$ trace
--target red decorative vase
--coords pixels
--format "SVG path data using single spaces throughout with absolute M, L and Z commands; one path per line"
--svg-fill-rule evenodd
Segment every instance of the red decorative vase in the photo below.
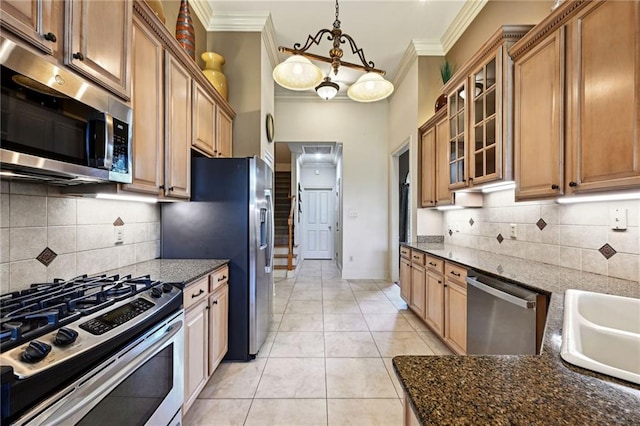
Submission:
M 447 105 L 447 97 L 445 94 L 441 94 L 437 99 L 435 105 L 435 112 L 439 111 L 442 108 Z
M 195 60 L 195 33 L 192 21 L 188 0 L 181 0 L 179 13 L 177 18 L 176 27 L 176 38 L 179 43 L 191 58 Z

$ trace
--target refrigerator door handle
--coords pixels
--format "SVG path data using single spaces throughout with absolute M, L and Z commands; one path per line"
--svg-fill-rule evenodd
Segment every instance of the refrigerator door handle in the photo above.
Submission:
M 273 267 L 274 237 L 274 232 L 273 207 L 273 201 L 271 191 L 270 189 L 265 189 L 265 197 L 267 201 L 267 231 L 268 235 L 267 240 L 267 250 L 265 254 L 266 260 L 265 273 L 271 274 Z

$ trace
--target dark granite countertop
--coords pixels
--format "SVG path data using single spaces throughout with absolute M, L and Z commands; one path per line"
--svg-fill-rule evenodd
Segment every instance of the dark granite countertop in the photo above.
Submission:
M 109 271 L 108 274 L 114 274 L 139 276 L 149 274 L 153 280 L 160 280 L 166 282 L 179 283 L 185 285 L 207 274 L 229 262 L 227 259 L 156 259 L 125 266 Z
M 623 280 L 483 251 L 450 245 L 417 243 L 405 245 L 435 256 L 534 288 L 551 294 L 541 355 L 505 356 L 482 355 L 464 356 L 399 356 L 394 358 L 393 364 L 416 415 L 423 424 L 451 425 L 456 424 L 482 425 L 521 424 L 578 424 L 585 425 L 640 424 L 640 386 L 574 366 L 564 362 L 560 357 L 562 333 L 564 290 L 571 288 L 640 298 L 640 283 Z

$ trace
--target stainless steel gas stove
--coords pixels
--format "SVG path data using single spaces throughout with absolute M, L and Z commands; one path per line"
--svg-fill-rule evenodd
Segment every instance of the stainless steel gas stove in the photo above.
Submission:
M 85 276 L 66 281 L 56 280 L 51 283 L 34 284 L 28 289 L 0 296 L 0 373 L 1 423 L 32 424 L 171 424 L 180 422 L 182 400 L 184 315 L 181 308 L 182 292 L 178 286 L 153 280 L 148 276 L 135 277 L 115 275 Z

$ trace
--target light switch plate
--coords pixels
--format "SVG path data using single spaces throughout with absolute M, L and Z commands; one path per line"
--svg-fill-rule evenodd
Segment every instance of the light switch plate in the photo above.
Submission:
M 123 243 L 124 241 L 124 227 L 122 226 L 118 226 L 114 227 L 114 239 L 116 244 Z
M 513 239 L 517 239 L 517 225 L 515 224 L 510 224 L 509 233 L 510 238 Z
M 610 211 L 610 226 L 612 230 L 627 230 L 627 209 L 612 208 Z

